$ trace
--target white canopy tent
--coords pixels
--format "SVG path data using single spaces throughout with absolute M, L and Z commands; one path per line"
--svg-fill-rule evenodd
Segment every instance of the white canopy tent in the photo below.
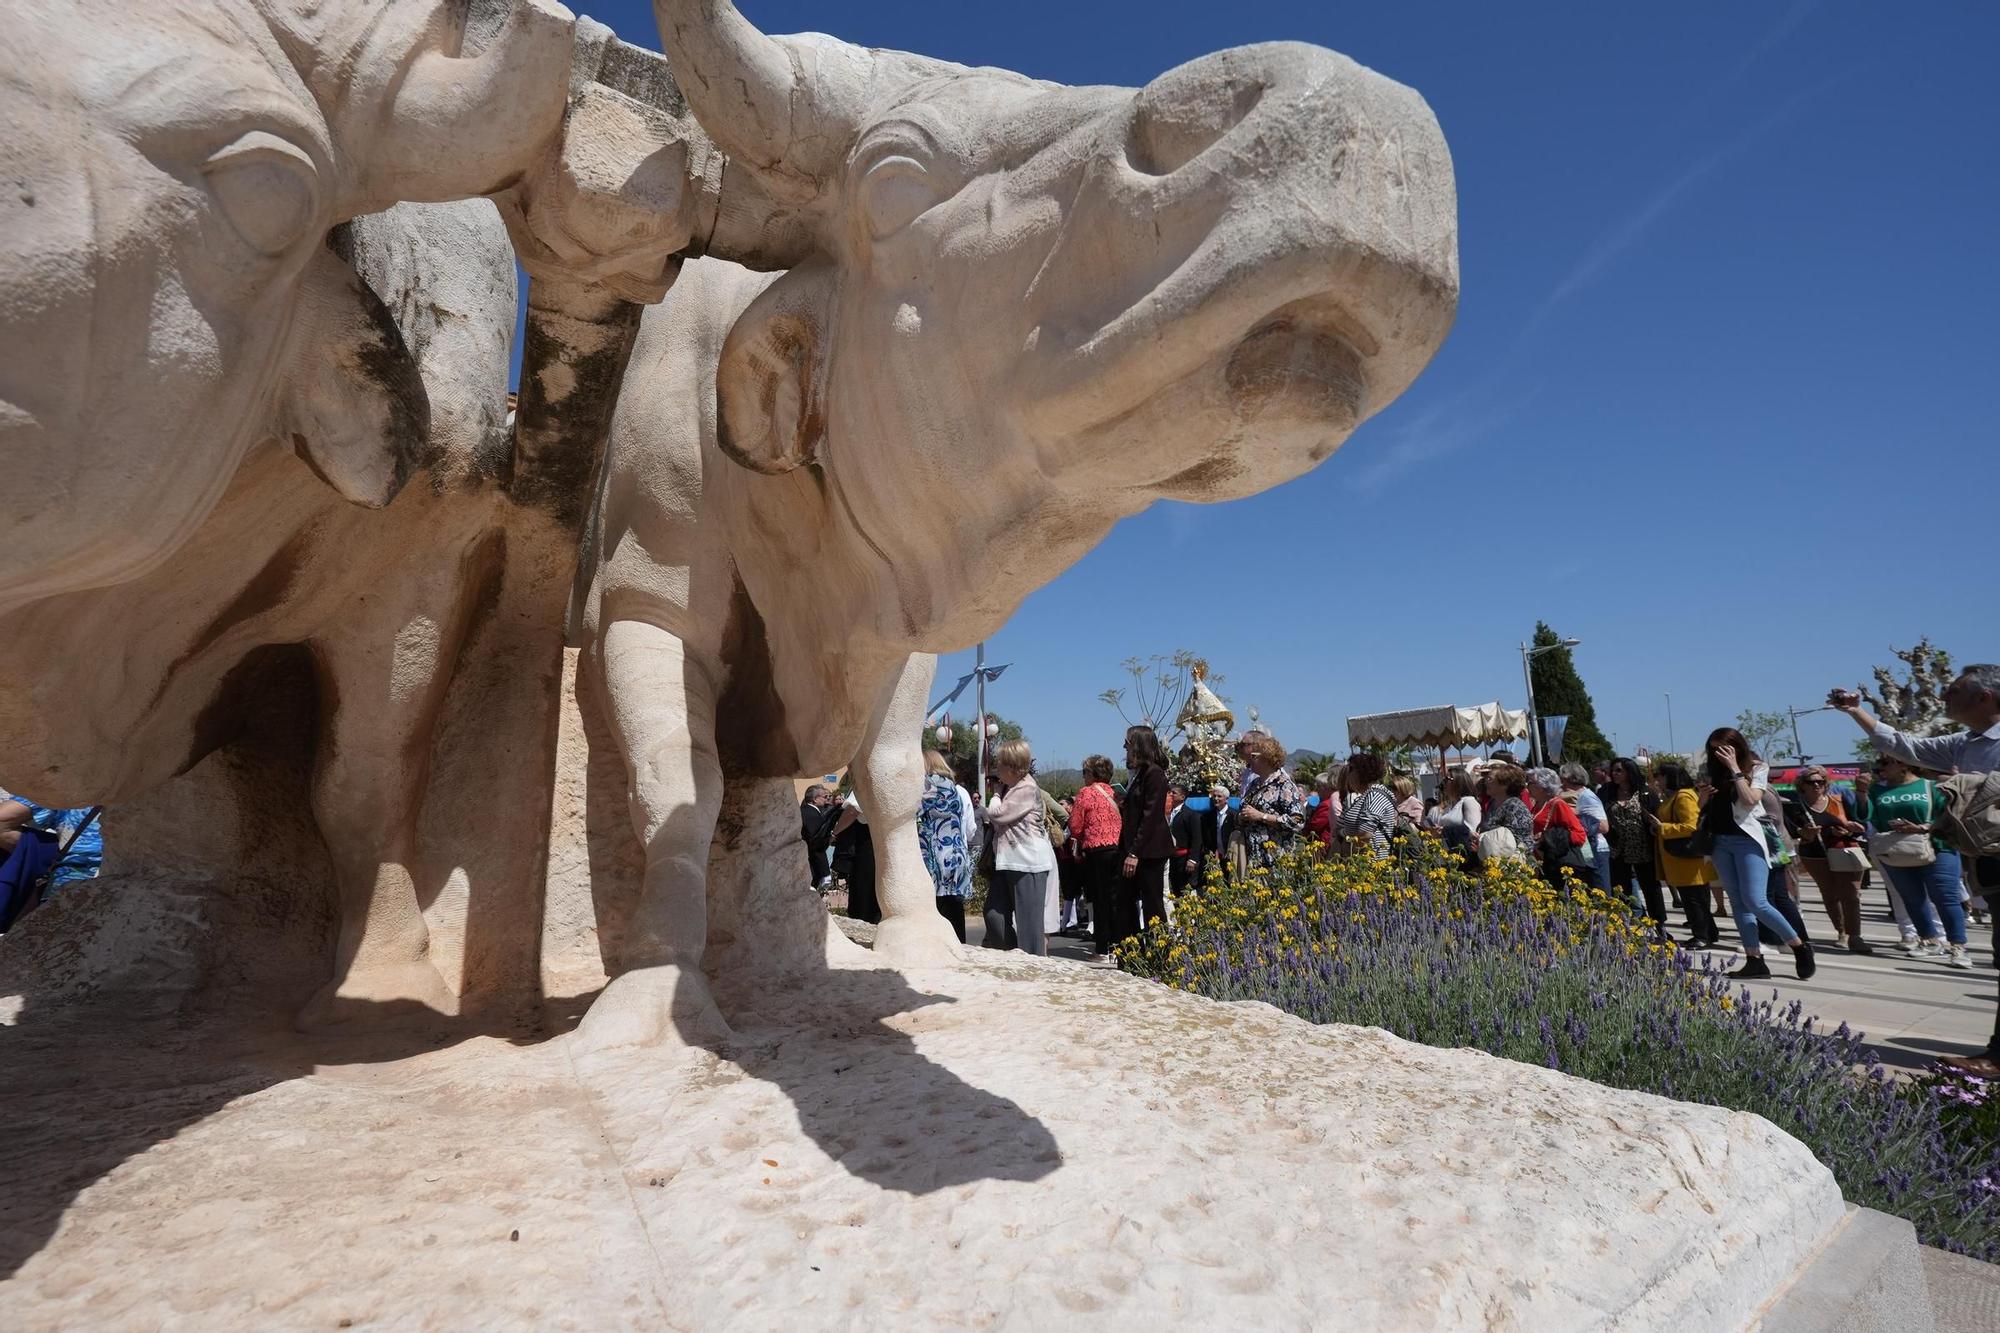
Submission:
M 1347 722 L 1350 745 L 1355 748 L 1417 746 L 1436 748 L 1441 752 L 1528 738 L 1530 729 L 1526 710 L 1508 710 L 1496 702 L 1472 707 L 1442 706 L 1352 717 Z

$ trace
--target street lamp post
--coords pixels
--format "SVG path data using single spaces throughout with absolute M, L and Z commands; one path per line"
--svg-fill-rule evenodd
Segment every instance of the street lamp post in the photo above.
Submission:
M 1540 719 L 1536 709 L 1530 664 L 1530 658 L 1546 652 L 1578 646 L 1581 640 L 1569 637 L 1554 644 L 1531 647 L 1526 641 L 1520 644 L 1527 695 L 1530 729 L 1530 752 L 1534 766 L 1539 767 L 1545 763 L 1545 752 L 1541 740 Z
M 1664 696 L 1666 702 L 1667 722 L 1669 733 L 1669 753 L 1678 755 L 1677 747 L 1675 743 L 1673 717 L 1671 705 L 1671 695 L 1668 691 Z
M 977 646 L 975 666 L 976 678 L 976 708 L 978 716 L 976 727 L 976 766 L 978 797 L 982 809 L 987 798 L 987 767 L 988 757 L 986 727 L 988 722 L 985 701 L 985 646 L 982 639 Z
M 1811 757 L 1803 752 L 1798 725 L 1798 718 L 1809 714 L 1833 710 L 1828 705 L 1807 709 L 1799 709 L 1793 706 L 1787 709 L 1793 731 L 1795 758 L 1800 765 L 1811 763 Z

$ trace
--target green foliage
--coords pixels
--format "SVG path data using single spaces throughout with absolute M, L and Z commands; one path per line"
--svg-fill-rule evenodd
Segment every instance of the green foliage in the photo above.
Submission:
M 1568 716 L 1560 761 L 1573 761 L 1588 765 L 1614 758 L 1614 750 L 1599 728 L 1592 700 L 1577 671 L 1570 650 L 1559 645 L 1562 638 L 1544 622 L 1538 620 L 1531 646 L 1552 648 L 1529 659 L 1536 712 L 1541 716 Z
M 956 772 L 969 772 L 976 766 L 976 717 L 952 720 L 952 742 L 942 750 Z M 998 734 L 989 741 L 989 766 L 991 750 L 1003 742 L 1021 739 L 1024 733 L 1017 723 L 989 710 L 989 716 L 998 726 Z M 925 748 L 938 749 L 934 723 L 924 728 L 922 744 Z
M 1890 1078 L 1846 1025 L 1827 1033 L 1795 1002 L 1782 1006 L 1735 985 L 1712 963 L 1655 942 L 1628 904 L 1601 893 L 1555 891 L 1522 862 L 1497 862 L 1471 875 L 1431 837 L 1421 837 L 1391 860 L 1294 854 L 1271 869 L 1178 901 L 1173 922 L 1155 925 L 1116 951 L 1120 969 L 1224 1001 L 1261 1000 L 1313 1022 L 1381 1027 L 1405 1039 L 1446 1048 L 1470 1047 L 1621 1088 L 1758 1114 L 1804 1143 L 1832 1172 L 1848 1201 L 1909 1218 L 1925 1243 L 1993 1262 L 2000 1247 L 2000 1086 L 1969 1077 L 1932 1077 L 1909 1089 Z
M 1390 746 L 1373 745 L 1366 747 L 1367 751 L 1381 757 L 1390 772 L 1412 774 L 1421 762 L 1428 758 L 1434 757 L 1435 751 L 1428 747 L 1407 745 Z M 1567 738 L 1565 744 L 1565 759 L 1569 754 Z
M 1789 752 L 1791 727 L 1789 715 L 1781 712 L 1768 712 L 1746 709 L 1737 714 L 1736 726 L 1757 753 L 1768 761 Z
M 1301 786 L 1310 789 L 1321 775 L 1337 762 L 1332 756 L 1315 754 L 1307 752 L 1297 752 L 1298 758 L 1288 766 L 1293 779 Z

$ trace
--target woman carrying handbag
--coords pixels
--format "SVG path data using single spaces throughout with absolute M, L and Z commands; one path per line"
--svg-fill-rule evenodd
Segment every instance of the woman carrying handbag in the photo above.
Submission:
M 1800 864 L 1818 887 L 1835 935 L 1835 943 L 1858 955 L 1872 955 L 1875 951 L 1861 935 L 1862 917 L 1860 894 L 1862 879 L 1870 864 L 1860 844 L 1868 829 L 1849 814 L 1840 795 L 1831 791 L 1828 770 L 1815 765 L 1802 769 L 1794 780 L 1794 797 L 1784 805 L 1786 823 L 1794 837 Z
M 1875 764 L 1875 782 L 1870 793 L 1870 854 L 1905 903 L 1920 937 L 1913 956 L 1944 957 L 1952 967 L 1971 968 L 1967 947 L 1966 916 L 1958 893 L 1963 870 L 1957 853 L 1931 835 L 1938 808 L 1935 784 L 1917 774 L 1900 760 L 1884 754 Z

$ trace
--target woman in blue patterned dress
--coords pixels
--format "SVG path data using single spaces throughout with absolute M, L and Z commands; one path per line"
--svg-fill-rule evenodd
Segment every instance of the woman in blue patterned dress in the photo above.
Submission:
M 971 891 L 980 829 L 969 797 L 954 780 L 949 763 L 939 751 L 925 749 L 927 771 L 920 802 L 917 825 L 922 858 L 935 886 L 938 911 L 951 923 L 961 943 L 965 943 L 964 906 Z

